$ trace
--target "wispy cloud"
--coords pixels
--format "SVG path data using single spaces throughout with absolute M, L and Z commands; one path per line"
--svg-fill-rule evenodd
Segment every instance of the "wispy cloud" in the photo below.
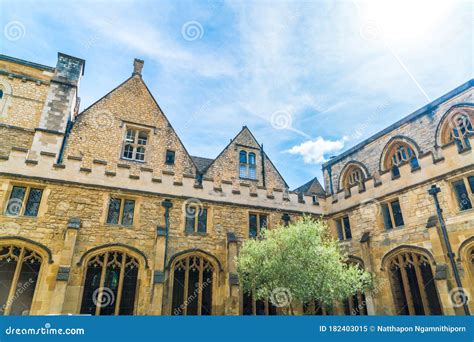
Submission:
M 340 140 L 333 141 L 324 139 L 323 137 L 318 137 L 314 140 L 311 140 L 295 146 L 285 152 L 292 154 L 302 156 L 305 163 L 310 164 L 321 164 L 328 160 L 328 155 L 333 154 L 339 152 L 343 149 L 346 142 L 348 138 L 344 137 Z

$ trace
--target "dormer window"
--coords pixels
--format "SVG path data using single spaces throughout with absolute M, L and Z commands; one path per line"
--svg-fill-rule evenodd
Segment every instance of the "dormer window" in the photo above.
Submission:
M 247 153 L 246 151 L 242 150 L 241 150 L 239 154 L 239 172 L 240 178 L 248 179 L 252 179 L 255 180 L 256 178 L 256 157 L 255 153 L 251 152 Z
M 145 155 L 146 147 L 148 139 L 148 132 L 146 131 L 130 128 L 128 128 L 125 135 L 123 152 L 122 154 L 122 158 L 130 160 L 145 161 Z

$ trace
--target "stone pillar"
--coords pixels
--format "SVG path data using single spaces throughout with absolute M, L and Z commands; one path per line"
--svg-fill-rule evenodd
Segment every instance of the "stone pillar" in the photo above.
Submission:
M 374 263 L 372 259 L 372 253 L 370 253 L 370 232 L 364 232 L 360 240 L 361 244 L 362 258 L 364 262 L 364 266 L 367 271 L 374 274 L 375 266 L 374 268 Z M 371 291 L 367 291 L 365 294 L 365 304 L 367 311 L 367 315 L 376 315 L 375 306 L 375 298 L 373 298 L 377 296 L 377 289 Z
M 39 126 L 36 128 L 31 149 L 28 159 L 37 159 L 40 151 L 58 154 L 60 154 L 63 141 L 69 121 L 72 120 L 78 109 L 79 103 L 78 92 L 79 82 L 84 70 L 85 60 L 59 53 L 54 75 L 50 83 L 50 87 L 44 105 L 40 119 Z
M 234 259 L 238 254 L 238 240 L 233 232 L 227 232 L 227 253 L 228 275 L 228 294 L 225 306 L 225 315 L 240 315 L 240 291 L 239 282 L 237 274 L 236 265 Z
M 67 313 L 63 311 L 70 271 L 72 264 L 73 257 L 79 228 L 80 228 L 81 222 L 79 218 L 71 218 L 68 223 L 63 245 L 60 253 L 59 262 L 59 269 L 56 278 L 54 293 L 50 307 L 49 313 L 54 314 Z
M 150 314 L 154 315 L 171 314 L 165 309 L 167 303 L 164 303 L 164 290 L 166 275 L 167 252 L 169 231 L 169 211 L 173 204 L 170 200 L 163 200 L 162 205 L 165 209 L 164 219 L 165 217 L 165 226 L 158 226 L 157 228 L 155 244 L 155 255 L 153 263 L 154 270 L 153 273 L 152 300 Z

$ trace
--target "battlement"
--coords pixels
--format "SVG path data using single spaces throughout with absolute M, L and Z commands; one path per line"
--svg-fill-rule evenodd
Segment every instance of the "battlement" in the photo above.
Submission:
M 391 172 L 384 172 L 378 180 L 372 177 L 365 180 L 364 187 L 354 186 L 350 189 L 350 196 L 346 191 L 342 190 L 326 198 L 327 202 L 327 214 L 335 214 L 363 204 L 379 200 L 408 188 L 430 181 L 429 185 L 435 182 L 454 170 L 462 170 L 469 167 L 473 167 L 474 161 L 474 153 L 472 148 L 459 153 L 456 145 L 452 143 L 439 148 L 443 157 L 436 158 L 431 152 L 419 156 L 419 168 L 412 170 L 411 166 L 407 162 L 399 167 L 400 177 L 393 177 Z M 471 147 L 474 143 L 474 136 L 470 136 Z
M 20 148 L 13 148 L 9 154 L 0 158 L 0 175 L 16 176 L 55 182 L 68 183 L 94 187 L 99 187 L 151 194 L 158 194 L 166 197 L 195 198 L 204 201 L 265 208 L 291 212 L 308 213 L 319 215 L 323 213 L 324 203 L 314 203 L 311 196 L 299 196 L 294 192 L 289 192 L 285 189 L 258 187 L 254 189 L 243 183 L 237 183 L 223 182 L 219 188 L 215 187 L 214 179 L 204 178 L 199 185 L 192 175 L 183 175 L 182 180 L 177 181 L 173 173 L 165 170 L 158 172 L 151 168 L 133 168 L 126 164 L 119 164 L 111 165 L 104 161 L 95 160 L 90 167 L 84 167 L 81 157 L 68 157 L 63 164 L 56 164 L 56 153 L 40 152 L 35 159 L 28 159 L 29 150 Z

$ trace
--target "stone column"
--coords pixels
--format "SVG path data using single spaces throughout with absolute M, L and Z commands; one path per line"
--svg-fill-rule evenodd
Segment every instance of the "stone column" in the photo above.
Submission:
M 374 273 L 374 265 L 372 258 L 372 254 L 370 251 L 370 232 L 364 232 L 360 240 L 361 244 L 362 257 L 364 262 L 364 266 L 368 272 Z M 376 315 L 375 306 L 375 302 L 376 302 L 374 297 L 378 295 L 376 291 L 369 291 L 365 293 L 365 304 L 367 311 L 367 315 Z
M 166 303 L 163 302 L 164 296 L 164 290 L 166 275 L 167 252 L 169 231 L 169 211 L 173 204 L 170 200 L 163 200 L 162 205 L 165 209 L 164 219 L 165 217 L 165 226 L 158 226 L 154 249 L 155 249 L 155 255 L 153 263 L 154 270 L 153 275 L 152 300 L 150 314 L 155 315 L 170 314 L 170 311 L 166 310 Z
M 225 309 L 225 315 L 239 315 L 240 311 L 240 290 L 236 267 L 234 259 L 238 254 L 238 240 L 233 232 L 227 232 L 227 253 L 228 275 L 228 295 L 226 300 Z
M 59 264 L 59 269 L 56 278 L 54 293 L 50 307 L 49 313 L 54 314 L 60 314 L 65 313 L 63 310 L 66 297 L 66 293 L 69 277 L 71 267 L 78 233 L 81 223 L 80 218 L 71 218 L 69 221 L 64 239 L 63 246 L 60 253 Z

